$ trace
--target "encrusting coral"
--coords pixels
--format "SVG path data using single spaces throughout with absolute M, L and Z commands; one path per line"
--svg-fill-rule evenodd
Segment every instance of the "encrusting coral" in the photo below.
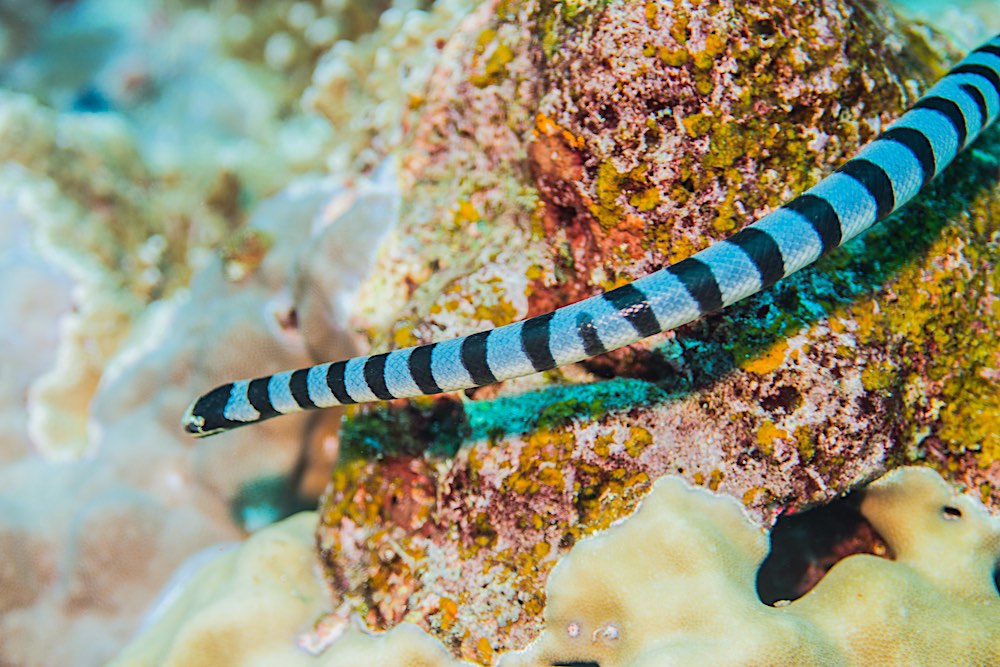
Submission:
M 337 641 L 337 650 L 317 658 L 295 644 L 296 635 L 303 645 L 312 625 L 330 602 L 316 570 L 312 536 L 316 515 L 306 511 L 256 533 L 236 550 L 221 554 L 168 593 L 172 599 L 137 640 L 108 667 L 215 667 L 265 665 L 288 667 L 319 665 L 348 667 L 356 665 L 405 665 L 409 667 L 431 667 L 450 663 L 442 645 L 410 625 L 377 638 L 352 629 Z
M 758 601 L 754 574 L 767 551 L 767 537 L 747 523 L 739 506 L 729 499 L 717 498 L 670 478 L 657 482 L 634 517 L 578 545 L 554 570 L 549 580 L 546 627 L 538 641 L 523 655 L 500 661 L 504 667 L 547 665 L 569 660 L 606 667 L 633 667 L 674 664 L 749 665 L 986 665 L 1000 661 L 997 626 L 1000 621 L 1000 596 L 992 578 L 1000 555 L 1000 521 L 990 516 L 976 498 L 957 495 L 931 469 L 912 468 L 896 470 L 865 489 L 861 510 L 895 555 L 894 561 L 863 553 L 840 560 L 807 595 L 789 603 L 770 607 Z M 711 523 L 691 518 L 713 516 Z
M 579 542 L 554 569 L 548 581 L 543 631 L 524 652 L 500 656 L 484 643 L 475 662 L 506 667 L 549 667 L 553 665 L 598 665 L 602 667 L 641 667 L 670 664 L 751 665 L 938 665 L 942 667 L 995 664 L 1000 658 L 997 628 L 1000 621 L 1000 595 L 992 579 L 1000 554 L 1000 520 L 988 515 L 978 498 L 956 495 L 935 471 L 904 467 L 865 488 L 860 512 L 886 540 L 895 560 L 864 554 L 841 559 L 804 598 L 771 607 L 757 599 L 755 574 L 768 549 L 766 534 L 750 522 L 740 504 L 669 476 L 657 481 L 633 517 Z M 324 601 L 323 588 L 312 567 L 310 525 L 315 515 L 303 514 L 261 531 L 237 552 L 220 556 L 185 583 L 174 601 L 112 666 L 244 667 L 271 664 L 336 667 L 415 665 L 447 667 L 460 665 L 427 635 L 408 624 L 380 635 L 365 635 L 345 620 L 331 630 L 335 640 L 315 658 L 294 647 L 289 637 L 299 635 L 301 645 L 313 645 L 331 631 L 329 619 L 309 629 Z

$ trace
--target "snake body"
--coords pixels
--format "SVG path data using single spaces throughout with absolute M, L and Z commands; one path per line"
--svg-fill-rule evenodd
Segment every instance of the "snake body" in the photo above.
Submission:
M 813 187 L 737 233 L 681 261 L 618 288 L 529 319 L 455 339 L 227 383 L 196 399 L 183 417 L 184 429 L 195 436 L 204 436 L 289 413 L 348 404 L 434 394 L 477 387 L 575 363 L 684 324 L 736 302 L 809 265 L 901 207 L 940 172 L 1000 114 L 1000 39 L 999 35 L 971 53 L 938 82 L 904 114 L 851 159 Z

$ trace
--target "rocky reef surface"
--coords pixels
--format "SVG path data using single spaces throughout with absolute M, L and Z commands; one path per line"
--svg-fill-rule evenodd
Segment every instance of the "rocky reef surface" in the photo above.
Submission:
M 768 527 L 778 514 L 829 501 L 901 463 L 924 460 L 993 506 L 999 501 L 996 378 L 999 323 L 996 313 L 997 136 L 995 131 L 901 215 L 823 261 L 719 315 L 580 365 L 450 398 L 354 409 L 343 427 L 341 458 L 321 510 L 320 544 L 328 579 L 372 628 L 385 629 L 405 620 L 419 624 L 469 660 L 522 646 L 540 630 L 546 580 L 554 564 L 581 538 L 630 514 L 657 478 L 672 474 L 739 500 L 760 525 Z M 462 23 L 467 38 L 451 40 L 402 156 L 405 212 L 381 254 L 360 311 L 379 349 L 447 338 L 509 323 L 621 284 L 697 251 L 790 198 L 876 134 L 946 68 L 926 36 L 891 17 L 850 3 L 564 3 L 484 3 Z
M 906 107 L 969 46 L 990 33 L 991 13 L 970 3 L 928 16 L 949 36 L 865 2 L 441 0 L 358 3 L 344 0 L 25 3 L 0 1 L 0 275 L 5 357 L 0 394 L 0 665 L 103 665 L 137 630 L 139 619 L 174 572 L 194 554 L 121 664 L 248 664 L 282 654 L 282 664 L 493 664 L 512 651 L 502 664 L 660 664 L 665 656 L 726 655 L 727 646 L 656 646 L 669 624 L 644 626 L 643 577 L 588 602 L 566 593 L 600 540 L 651 519 L 635 508 L 665 502 L 663 521 L 689 525 L 690 553 L 732 548 L 744 565 L 717 598 L 802 639 L 782 660 L 836 654 L 855 613 L 836 594 L 803 598 L 793 612 L 760 604 L 747 584 L 767 548 L 761 532 L 781 516 L 829 501 L 905 463 L 934 467 L 964 499 L 915 472 L 900 503 L 881 524 L 871 499 L 863 513 L 894 551 L 895 563 L 843 567 L 838 571 L 914 600 L 931 598 L 964 619 L 967 604 L 983 605 L 987 625 L 968 624 L 969 649 L 939 644 L 957 665 L 987 662 L 995 594 L 996 528 L 977 505 L 1000 506 L 1000 281 L 1000 134 L 995 127 L 905 211 L 811 268 L 722 314 L 580 365 L 458 395 L 288 417 L 193 444 L 177 426 L 191 398 L 225 380 L 459 335 L 521 319 L 620 284 L 704 248 L 818 180 Z M 326 488 L 319 512 L 292 518 L 235 549 L 219 546 L 315 502 Z M 913 531 L 942 544 L 954 581 L 926 566 L 937 551 L 910 546 Z M 937 616 L 918 611 L 912 627 L 900 621 L 877 640 L 889 650 Z M 625 608 L 631 616 L 628 643 L 613 636 Z M 312 571 L 316 527 L 322 585 Z M 278 623 L 257 629 L 271 603 Z M 946 532 L 973 523 L 969 539 Z

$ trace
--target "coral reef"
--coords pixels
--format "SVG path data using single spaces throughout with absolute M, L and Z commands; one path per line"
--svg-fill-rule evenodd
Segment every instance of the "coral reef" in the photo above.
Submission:
M 998 359 L 996 208 L 1000 202 L 995 158 L 1000 137 L 994 130 L 908 210 L 815 266 L 721 314 L 588 363 L 469 393 L 470 400 L 439 399 L 350 410 L 341 434 L 344 450 L 321 511 L 320 544 L 329 582 L 375 630 L 410 621 L 439 636 L 459 657 L 477 659 L 483 639 L 499 652 L 523 644 L 538 633 L 546 577 L 557 560 L 578 540 L 630 513 L 655 479 L 670 473 L 740 500 L 762 526 L 782 512 L 828 501 L 904 461 L 925 460 L 996 507 L 1000 464 L 995 456 L 997 392 L 989 390 Z M 883 13 L 852 3 L 559 3 L 503 2 L 481 4 L 446 45 L 411 135 L 401 145 L 403 216 L 383 247 L 373 279 L 361 289 L 360 316 L 379 349 L 438 340 L 513 321 L 619 284 L 702 248 L 798 192 L 879 130 L 946 66 L 938 43 Z M 454 615 L 438 605 L 443 598 L 455 603 Z
M 336 649 L 316 658 L 292 641 L 298 635 L 305 646 L 313 624 L 329 603 L 324 585 L 316 573 L 312 535 L 316 519 L 315 513 L 301 513 L 256 533 L 236 550 L 217 556 L 170 592 L 171 598 L 138 639 L 116 658 L 108 667 L 222 667 L 244 665 L 278 664 L 289 667 L 313 665 L 348 666 L 364 664 L 424 667 L 451 664 L 445 648 L 414 627 L 401 627 L 379 638 L 349 628 L 337 639 Z
M 19 326 L 4 327 L 1 335 L 3 348 L 11 359 L 23 360 L 18 364 L 5 365 L 5 381 L 0 384 L 0 434 L 0 461 L 6 462 L 19 459 L 28 453 L 27 423 L 23 415 L 23 399 L 33 381 L 54 363 L 54 352 L 58 339 L 55 323 L 72 308 L 72 281 L 65 271 L 48 263 L 32 242 L 27 223 L 18 210 L 14 191 L 5 186 L 13 179 L 0 178 L 0 217 L 4 222 L 0 227 L 0 278 L 10 285 L 32 286 L 27 290 L 4 290 L 0 296 L 0 319 L 4 322 L 18 322 Z M 49 295 L 41 304 L 34 297 L 34 289 Z
M 731 312 L 590 363 L 472 393 L 312 416 L 282 419 L 193 447 L 177 427 L 184 406 L 197 393 L 225 380 L 461 334 L 512 321 L 615 285 L 707 245 L 818 178 L 914 99 L 955 55 L 938 35 L 858 0 L 815 3 L 460 0 L 417 1 L 81 0 L 72 3 L 0 0 L 0 269 L 4 356 L 0 395 L 0 665 L 103 665 L 134 634 L 142 611 L 184 561 L 303 507 L 331 480 L 322 509 L 261 532 L 172 589 L 148 632 L 117 664 L 458 664 L 455 656 L 483 665 L 542 636 L 517 662 L 558 649 L 561 661 L 586 658 L 569 640 L 564 610 L 582 598 L 545 585 L 548 573 L 585 569 L 590 535 L 643 523 L 649 511 L 614 529 L 641 504 L 681 498 L 691 512 L 692 555 L 714 538 L 750 571 L 763 552 L 760 530 L 779 514 L 835 497 L 901 463 L 921 459 L 994 508 L 999 505 L 997 294 L 998 132 L 993 130 L 909 211 L 813 268 Z M 847 558 L 802 600 L 771 610 L 750 597 L 746 579 L 729 578 L 714 588 L 769 628 L 811 628 L 801 651 L 834 656 L 844 640 L 830 608 L 850 619 L 848 599 L 808 602 L 842 572 L 889 584 L 883 600 L 907 594 L 963 619 L 994 547 L 980 510 L 908 477 L 896 502 L 892 483 L 869 496 L 866 514 L 898 551 L 896 562 Z M 602 665 L 633 659 L 604 632 L 596 644 Z M 747 525 L 730 501 L 685 488 L 666 474 L 740 500 L 752 519 Z M 934 534 L 953 573 L 927 570 Z M 928 505 L 919 524 L 916 499 L 958 507 L 960 521 Z M 579 617 L 587 641 L 612 618 Z M 939 616 L 914 610 L 910 632 Z M 316 522 L 323 571 L 314 574 Z M 961 33 L 964 13 L 948 20 Z
M 407 129 L 417 122 L 423 113 L 423 101 L 431 76 L 447 56 L 441 50 L 467 13 L 480 3 L 475 0 L 438 0 L 432 3 L 399 0 L 380 16 L 377 29 L 350 41 L 340 41 L 321 57 L 313 74 L 311 84 L 303 96 L 303 104 L 321 113 L 329 121 L 336 139 L 327 154 L 327 164 L 332 171 L 369 169 L 396 152 L 408 133 Z
M 1000 659 L 996 641 L 1000 598 L 992 577 L 1000 552 L 1000 524 L 972 497 L 959 497 L 931 470 L 914 468 L 897 470 L 865 489 L 861 511 L 896 555 L 894 561 L 865 554 L 842 559 L 804 598 L 772 607 L 761 604 L 754 589 L 754 574 L 767 548 L 765 537 L 746 522 L 738 504 L 667 478 L 657 482 L 634 517 L 575 547 L 555 568 L 549 581 L 545 631 L 525 654 L 500 662 L 504 666 L 556 664 L 567 661 L 606 667 L 674 664 L 861 665 L 958 665 L 991 664 Z M 949 626 L 963 630 L 953 634 L 938 632 L 945 617 Z M 712 515 L 712 522 L 690 519 Z
M 47 376 L 38 376 L 39 361 L 49 358 L 57 373 L 66 344 L 80 350 L 72 328 L 60 338 L 57 354 L 27 355 L 13 369 L 31 389 L 27 406 L 22 395 L 13 404 L 22 434 L 28 431 L 25 417 L 53 420 L 51 425 L 86 445 L 87 459 L 58 465 L 37 455 L 44 440 L 26 438 L 3 449 L 11 462 L 0 470 L 5 511 L 0 527 L 0 540 L 5 544 L 24 542 L 14 572 L 29 585 L 24 595 L 12 596 L 0 622 L 0 655 L 5 662 L 35 665 L 66 664 L 71 653 L 80 664 L 100 664 L 132 633 L 138 613 L 188 554 L 215 542 L 239 538 L 241 530 L 269 523 L 319 492 L 317 481 L 305 479 L 305 465 L 328 471 L 332 451 L 314 451 L 302 459 L 307 420 L 291 420 L 266 431 L 228 438 L 211 449 L 192 449 L 177 424 L 189 396 L 203 386 L 271 364 L 273 369 L 312 362 L 303 337 L 289 324 L 293 319 L 288 274 L 300 273 L 299 238 L 349 233 L 360 223 L 376 242 L 378 225 L 370 224 L 353 201 L 385 200 L 381 190 L 366 198 L 361 191 L 325 179 L 297 187 L 261 203 L 243 230 L 243 242 L 198 270 L 188 290 L 149 306 L 129 322 L 129 332 L 108 331 L 110 358 L 97 374 L 93 396 L 77 397 L 80 421 L 64 406 L 54 407 L 37 387 Z M 354 262 L 332 267 L 321 243 L 301 262 L 326 265 L 321 279 L 331 302 L 349 301 L 352 288 L 364 275 L 366 253 L 360 243 L 352 249 Z M 328 328 L 314 342 L 327 353 L 348 355 L 356 351 L 354 337 L 342 329 Z M 33 309 L 20 313 L 24 335 L 38 329 L 58 330 L 59 310 Z M 65 655 L 39 639 L 66 624 Z M 31 294 L 57 280 L 39 270 L 33 283 L 22 285 Z M 107 344 L 102 330 L 84 329 L 84 333 Z M 42 337 L 21 344 L 29 349 L 46 343 Z M 100 627 L 102 643 L 87 640 Z M 53 447 L 55 458 L 66 459 L 65 451 Z M 258 243 L 266 243 L 268 250 L 262 257 Z M 12 263 L 10 273 L 23 269 Z M 115 544 L 111 553 L 101 545 Z
M 740 504 L 669 476 L 656 482 L 633 517 L 579 542 L 554 569 L 549 579 L 543 629 L 538 639 L 522 652 L 499 656 L 487 642 L 480 642 L 475 662 L 505 666 L 598 665 L 606 667 L 676 664 L 747 665 L 981 665 L 999 661 L 996 626 L 1000 619 L 1000 597 L 992 578 L 1000 553 L 1000 520 L 987 514 L 977 497 L 959 496 L 932 470 L 905 467 L 865 488 L 860 512 L 885 539 L 894 559 L 864 554 L 843 558 L 802 599 L 769 606 L 759 601 L 754 584 L 755 573 L 768 548 L 766 535 L 749 520 Z M 111 666 L 179 665 L 248 666 L 267 660 L 285 665 L 460 665 L 428 636 L 406 623 L 382 635 L 364 635 L 343 618 L 336 622 L 330 618 L 309 629 L 325 597 L 313 569 L 309 529 L 315 515 L 299 515 L 258 533 L 236 552 L 220 556 L 185 582 L 173 602 Z M 441 598 L 436 619 L 443 625 L 454 621 L 456 602 Z M 318 656 L 295 650 L 288 637 L 298 634 L 303 647 L 334 641 Z

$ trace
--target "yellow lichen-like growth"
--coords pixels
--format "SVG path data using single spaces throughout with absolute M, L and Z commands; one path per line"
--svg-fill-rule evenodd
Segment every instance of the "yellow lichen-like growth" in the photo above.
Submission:
M 742 369 L 763 375 L 770 373 L 779 368 L 785 361 L 789 346 L 787 340 L 782 339 L 777 341 L 772 345 L 760 356 L 753 359 L 738 358 L 737 362 Z

